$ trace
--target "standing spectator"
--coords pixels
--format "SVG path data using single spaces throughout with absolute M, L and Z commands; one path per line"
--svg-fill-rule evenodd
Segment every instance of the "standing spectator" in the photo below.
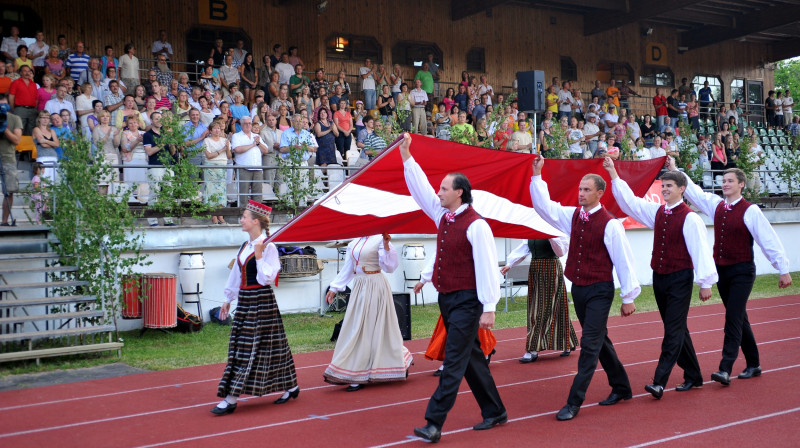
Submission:
M 78 80 L 77 87 L 85 83 L 90 83 L 92 80 L 92 74 L 95 69 L 99 71 L 100 67 L 100 60 L 94 57 L 90 57 L 87 69 L 82 72 Z
M 678 87 L 679 95 L 685 95 L 688 99 L 690 94 L 692 90 L 692 89 L 688 84 L 687 86 L 688 79 L 684 77 L 684 78 L 681 79 L 681 85 Z
M 218 121 L 210 123 L 210 133 L 204 141 L 203 145 L 205 158 L 208 165 L 219 167 L 226 166 L 228 161 L 232 156 L 230 143 L 224 136 L 222 132 L 223 124 Z M 205 171 L 204 176 L 204 199 L 207 204 L 220 208 L 226 206 L 226 170 L 219 168 L 212 168 Z M 227 224 L 222 215 L 212 215 L 212 224 Z
M 765 100 L 765 112 L 766 126 L 770 128 L 774 127 L 776 106 L 775 101 L 775 91 L 771 89 L 768 93 L 768 96 Z
M 427 59 L 428 67 L 434 81 L 434 95 L 437 99 L 439 96 L 439 83 L 440 77 L 439 66 L 434 60 L 434 54 L 428 52 Z
M 480 84 L 478 88 L 478 95 L 487 94 L 487 101 L 484 103 L 487 105 L 492 105 L 493 103 L 492 101 L 495 95 L 493 91 L 493 87 L 488 84 L 488 79 L 486 75 L 480 75 Z
M 111 80 L 108 85 L 108 89 L 105 93 L 103 100 L 104 105 L 106 110 L 110 112 L 111 123 L 116 123 L 116 119 L 118 114 L 118 110 L 123 106 L 123 102 L 124 96 L 119 86 L 119 81 L 115 80 Z
M 90 83 L 92 87 L 92 93 L 97 99 L 101 100 L 105 97 L 106 91 L 106 85 L 104 82 L 104 78 L 102 74 L 99 69 L 94 69 L 90 74 Z
M 620 91 L 616 84 L 616 80 L 612 78 L 610 86 L 606 90 L 606 97 L 609 104 L 614 104 L 618 109 L 620 106 L 620 100 L 619 102 L 620 95 Z
M 368 111 L 375 108 L 377 92 L 376 91 L 376 85 L 374 77 L 374 68 L 371 59 L 367 58 L 365 61 L 365 65 L 358 70 L 362 80 L 362 89 L 364 96 L 365 107 Z
M 619 121 L 619 117 L 617 114 L 617 108 L 613 103 L 609 102 L 608 104 L 608 111 L 603 115 L 602 119 L 605 125 L 604 132 L 607 133 L 613 132 L 616 126 Z
M 339 132 L 337 127 L 330 121 L 330 111 L 325 108 L 319 108 L 314 117 L 314 133 L 317 139 L 318 147 L 315 164 L 325 167 L 328 165 L 337 163 L 336 152 L 336 146 L 335 142 Z
M 160 55 L 164 56 L 167 61 L 173 57 L 173 50 L 171 44 L 167 40 L 167 35 L 166 30 L 161 29 L 163 30 L 159 30 L 159 40 L 156 40 L 152 45 L 152 55 L 154 59 L 158 59 Z
M 572 100 L 573 96 L 570 90 L 571 86 L 569 81 L 564 81 L 562 84 L 562 88 L 558 95 L 558 114 L 557 118 L 559 121 L 562 117 L 566 117 L 570 118 L 572 115 Z
M 148 200 L 151 205 L 155 202 L 160 191 L 160 186 L 167 170 L 166 166 L 170 165 L 175 159 L 176 149 L 173 145 L 161 144 L 162 130 L 161 120 L 163 115 L 157 111 L 152 113 L 150 117 L 151 123 L 151 127 L 142 137 L 148 167 L 147 172 L 147 177 L 150 181 L 149 195 Z M 131 117 L 128 122 L 133 123 L 137 121 Z
M 148 154 L 143 146 L 144 132 L 139 129 L 139 120 L 132 116 L 128 118 L 127 129 L 123 131 L 121 140 L 122 156 L 123 165 L 129 165 L 123 169 L 123 177 L 127 187 L 132 188 L 129 203 L 134 198 L 143 204 L 148 202 L 150 198 L 147 167 L 142 165 L 148 165 Z
M 44 36 L 42 31 L 37 31 L 35 35 L 35 42 L 29 47 L 30 57 L 33 61 L 34 74 L 34 78 L 37 82 L 40 81 L 45 73 L 45 61 L 49 52 L 50 46 L 44 42 Z
M 66 61 L 71 53 L 71 49 L 68 47 L 67 42 L 65 35 L 61 34 L 57 36 L 57 42 L 58 58 L 62 60 L 62 61 Z
M 201 115 L 199 110 L 192 108 L 189 112 L 189 121 L 184 124 L 185 131 L 188 138 L 185 142 L 185 156 L 189 156 L 189 162 L 197 166 L 203 164 L 202 142 L 207 138 L 210 133 L 208 129 L 200 120 Z
M 461 110 L 467 110 L 467 102 L 469 98 L 467 91 L 467 87 L 463 84 L 459 84 L 458 90 L 459 88 L 458 94 L 455 95 L 454 99 L 455 103 L 459 108 Z
M 292 76 L 293 76 L 295 72 L 295 68 L 289 62 L 289 57 L 287 53 L 283 53 L 281 56 L 281 59 L 279 63 L 275 65 L 275 69 L 279 74 L 279 83 L 288 85 Z
M 216 39 L 215 42 L 214 47 L 212 47 L 209 57 L 212 60 L 210 64 L 207 63 L 206 65 L 221 66 L 224 62 L 226 52 L 223 47 L 223 43 L 224 43 L 222 39 Z
M 570 119 L 570 126 L 566 133 L 571 159 L 582 159 L 584 151 L 581 146 L 584 140 L 584 136 L 582 130 L 578 128 L 578 120 L 575 116 Z
M 401 86 L 403 83 L 402 71 L 399 64 L 394 64 L 392 73 L 389 76 L 389 82 L 392 88 L 392 94 L 394 98 L 395 104 L 397 104 L 399 95 L 401 91 Z
M 303 74 L 303 65 L 299 64 L 294 67 L 294 73 L 289 79 L 291 97 L 295 98 L 302 92 L 303 88 L 309 86 L 310 82 L 309 78 Z
M 555 86 L 550 86 L 547 93 L 545 97 L 545 105 L 546 111 L 552 112 L 553 115 L 558 114 L 558 96 L 555 92 Z
M 0 135 L 0 162 L 2 162 L 2 168 L 0 168 L 0 181 L 4 185 L 2 209 L 2 222 L 0 226 L 16 226 L 16 220 L 13 218 L 9 224 L 9 220 L 13 203 L 13 194 L 19 191 L 16 147 L 19 143 L 22 135 L 23 124 L 21 119 L 16 115 L 12 113 L 7 113 L 7 124 L 6 128 Z M 5 94 L 0 93 L 0 108 L 5 109 L 7 106 L 7 99 Z
M 273 111 L 279 111 L 280 106 L 284 106 L 290 114 L 294 114 L 295 109 L 294 104 L 288 97 L 289 88 L 288 84 L 282 84 L 279 90 L 278 97 L 273 100 L 270 106 Z
M 434 117 L 435 128 L 435 132 L 436 138 L 449 141 L 451 137 L 450 131 L 451 125 L 451 119 L 444 102 L 443 102 L 438 105 L 438 110 Z
M 602 89 L 600 80 L 595 80 L 594 87 L 591 91 L 591 97 L 595 97 L 599 100 L 597 102 L 601 107 L 604 103 L 606 98 L 605 91 Z
M 449 114 L 452 107 L 455 103 L 455 92 L 453 88 L 448 88 L 445 95 L 442 99 L 442 102 L 445 106 L 445 111 Z
M 231 53 L 233 57 L 233 63 L 235 67 L 238 67 L 244 63 L 246 58 L 246 55 L 249 54 L 244 48 L 244 41 L 240 38 L 237 42 L 236 46 Z
M 273 52 L 270 56 L 270 63 L 271 67 L 276 68 L 277 64 L 281 62 L 283 50 L 281 44 L 275 44 L 273 47 Z
M 230 93 L 232 84 L 238 84 L 240 80 L 240 72 L 233 64 L 233 56 L 229 54 L 225 56 L 225 64 L 219 69 L 220 81 L 225 92 L 223 93 Z
M 148 72 L 147 79 L 141 84 L 144 86 L 147 96 L 151 96 L 157 93 L 160 95 L 160 88 L 154 89 L 153 87 L 153 83 L 158 83 L 156 71 L 151 68 Z
M 19 37 L 19 30 L 17 26 L 12 26 L 10 36 L 3 38 L 2 43 L 0 46 L 0 50 L 7 63 L 13 63 L 18 56 L 17 51 L 19 46 L 25 45 L 24 40 Z
M 112 45 L 106 45 L 105 48 L 105 53 L 101 59 L 101 73 L 107 74 L 109 66 L 115 68 L 119 67 L 119 61 L 114 55 L 114 51 Z
M 268 90 L 268 86 L 270 82 L 270 75 L 272 71 L 272 67 L 270 64 L 269 55 L 265 55 L 262 59 L 262 66 L 258 68 L 257 77 L 258 80 L 257 84 L 257 88 L 265 92 L 269 91 Z M 268 98 L 266 102 L 269 102 Z
M 619 89 L 619 93 L 620 107 L 624 109 L 630 109 L 629 102 L 629 97 L 631 96 L 642 97 L 638 93 L 631 88 L 629 82 L 623 82 L 621 88 Z
M 254 58 L 251 53 L 247 53 L 244 57 L 244 60 L 238 68 L 240 73 L 242 89 L 245 97 L 245 104 L 252 106 L 255 101 L 255 97 L 256 87 L 258 83 L 258 74 L 255 67 Z
M 325 72 L 324 68 L 317 68 L 315 72 L 315 76 L 314 80 L 310 84 L 310 92 L 311 98 L 316 100 L 320 95 L 320 89 L 325 89 L 325 93 L 329 91 L 329 84 L 325 77 Z
M 167 96 L 162 94 L 161 84 L 157 81 L 153 81 L 151 84 L 153 91 L 153 93 L 151 97 L 155 99 L 156 103 L 156 110 L 162 112 L 165 110 L 172 110 L 172 105 Z
M 156 66 L 151 69 L 156 72 L 156 78 L 162 86 L 171 86 L 172 80 L 175 78 L 167 62 L 168 58 L 164 54 L 160 54 L 157 58 L 157 62 Z
M 66 77 L 66 71 L 64 68 L 64 61 L 58 58 L 58 48 L 54 46 L 50 47 L 48 55 L 45 61 L 44 69 L 46 74 L 48 74 L 54 77 L 56 81 L 60 82 L 62 80 Z
M 572 114 L 577 117 L 579 121 L 584 121 L 583 107 L 584 103 L 581 97 L 582 95 L 580 89 L 575 89 L 573 92 L 571 102 Z
M 66 60 L 66 67 L 70 76 L 76 83 L 80 80 L 81 76 L 89 67 L 90 56 L 84 52 L 84 43 L 79 40 L 76 44 L 75 52 L 70 54 Z
M 338 74 L 337 80 L 333 82 L 334 89 L 337 85 L 342 87 L 342 96 L 348 98 L 348 104 L 350 103 L 349 98 L 350 93 L 351 95 L 351 90 L 349 84 L 346 80 L 346 74 L 344 70 L 340 70 Z
M 221 84 L 219 78 L 213 75 L 214 68 L 210 65 L 206 65 L 198 81 L 203 90 L 213 93 L 217 91 L 221 88 Z
M 71 117 L 71 121 L 75 121 L 77 118 L 73 103 L 67 100 L 67 87 L 63 85 L 59 85 L 56 89 L 55 95 L 46 103 L 44 109 L 51 114 L 58 114 L 63 110 L 67 110 Z
M 409 88 L 407 84 L 403 83 L 401 86 L 401 91 L 396 102 L 398 117 L 401 118 L 400 123 L 401 129 L 409 133 L 411 129 L 411 109 L 412 111 Z
M 356 145 L 361 150 L 358 165 L 361 166 L 365 165 L 382 151 L 386 147 L 386 143 L 375 131 L 375 119 L 370 115 L 368 115 L 363 118 L 364 129 L 361 130 L 358 135 Z
M 412 128 L 411 132 L 425 135 L 427 132 L 427 127 L 425 109 L 428 99 L 428 95 L 422 88 L 422 82 L 420 78 L 415 78 L 415 88 L 411 91 L 410 98 L 412 109 Z
M 132 95 L 126 95 L 123 99 L 121 108 L 115 111 L 116 112 L 116 116 L 112 124 L 122 130 L 127 124 L 128 118 L 131 117 L 137 118 L 139 122 L 139 128 L 142 129 L 149 125 L 150 121 L 149 115 L 146 115 L 138 111 L 135 100 Z M 151 98 L 148 100 L 150 103 L 155 111 L 155 100 Z
M 352 115 L 347 111 L 347 103 L 345 99 L 339 99 L 339 108 L 333 115 L 333 121 L 338 130 L 338 134 L 336 137 L 336 144 L 337 150 L 341 153 L 342 158 L 346 160 L 346 153 L 351 147 L 352 136 L 351 135 L 354 127 Z
M 303 128 L 304 118 L 301 114 L 294 114 L 291 119 L 291 127 L 283 131 L 281 135 L 280 154 L 281 158 L 288 158 L 290 150 L 294 149 L 298 150 L 303 149 L 302 159 L 306 162 L 308 166 L 314 166 L 316 158 L 315 154 L 317 150 L 317 142 L 311 133 Z
M 690 99 L 688 103 L 686 103 L 687 114 L 689 122 L 693 131 L 698 131 L 700 127 L 699 120 L 699 104 L 696 99 L 696 95 L 691 93 Z
M 230 107 L 230 113 L 234 120 L 236 132 L 241 132 L 243 128 L 242 129 L 241 123 L 245 117 L 250 118 L 250 114 L 248 108 L 243 103 L 244 95 L 240 92 L 236 92 L 232 94 L 233 99 L 233 103 Z M 251 123 L 252 126 L 252 120 Z
M 264 188 L 261 190 L 265 198 L 273 196 L 277 189 L 274 185 L 276 178 L 277 169 L 275 167 L 277 163 L 276 155 L 280 150 L 280 146 L 282 131 L 277 128 L 277 118 L 271 114 L 266 117 L 266 121 L 259 134 L 267 149 L 266 153 L 262 153 L 261 160 L 262 166 L 272 168 L 264 168 L 263 172 Z
M 587 121 L 584 125 L 583 130 L 584 139 L 587 143 L 587 148 L 591 153 L 593 158 L 596 155 L 598 146 L 599 137 L 602 133 L 596 123 L 597 115 L 593 113 L 588 113 L 586 116 Z
M 25 45 L 20 45 L 17 49 L 17 57 L 14 61 L 14 67 L 17 73 L 22 66 L 27 66 L 33 70 L 33 61 L 28 56 L 28 47 Z
M 263 170 L 260 168 L 262 156 L 268 149 L 261 139 L 259 135 L 252 132 L 252 120 L 248 115 L 240 118 L 241 131 L 234 134 L 231 141 L 236 164 L 247 168 L 237 170 L 237 175 L 239 195 L 238 199 L 240 207 L 244 205 L 248 198 L 261 203 L 262 197 Z
M 699 97 L 700 115 L 701 119 L 708 119 L 710 116 L 711 102 L 716 101 L 713 95 L 708 81 L 704 81 L 703 87 L 699 91 Z
M 781 91 L 777 91 L 776 96 L 774 101 L 775 113 L 774 122 L 773 126 L 776 128 L 781 128 L 784 126 L 783 107 L 783 100 Z
M 93 102 L 98 99 L 92 95 L 92 84 L 86 83 L 80 86 L 81 94 L 76 99 L 76 113 L 80 123 L 79 130 L 85 135 L 90 135 L 90 131 L 88 123 L 89 116 L 93 113 Z
M 139 73 L 139 59 L 135 55 L 136 51 L 134 45 L 131 43 L 127 43 L 124 48 L 124 53 L 119 62 L 119 74 L 122 81 L 127 87 L 129 89 L 134 89 L 140 84 Z
M 36 125 L 37 109 L 37 96 L 38 88 L 36 84 L 33 80 L 33 71 L 31 67 L 27 66 L 23 66 L 20 71 L 20 78 L 11 83 L 8 95 L 8 102 L 14 114 L 20 118 L 22 122 L 23 135 L 31 135 L 33 129 Z
M 786 88 L 782 106 L 784 114 L 784 122 L 787 127 L 792 123 L 793 117 L 793 109 L 794 103 L 793 99 L 790 95 L 790 90 Z M 740 116 L 740 129 L 742 128 L 741 121 L 741 113 Z
M 653 99 L 653 103 L 655 110 L 656 119 L 659 133 L 663 132 L 664 127 L 669 124 L 666 120 L 668 119 L 669 115 L 667 104 L 667 98 L 661 94 L 661 88 L 656 88 L 656 93 Z
M 293 67 L 299 64 L 304 66 L 304 64 L 301 58 L 299 57 L 298 52 L 298 47 L 294 46 L 290 46 L 288 51 L 289 61 L 289 62 Z
M 688 124 L 689 120 L 688 119 L 688 107 L 685 95 L 679 95 L 679 100 L 678 104 L 679 112 L 679 121 L 683 122 Z
M 44 110 L 46 103 L 54 96 L 56 92 L 55 85 L 55 79 L 50 75 L 45 75 L 42 79 L 42 87 L 39 88 L 37 92 L 37 111 Z
M 680 109 L 679 99 L 677 97 L 678 93 L 678 89 L 672 89 L 670 96 L 667 99 L 667 114 L 670 121 L 668 126 L 674 129 L 677 127 L 679 119 Z

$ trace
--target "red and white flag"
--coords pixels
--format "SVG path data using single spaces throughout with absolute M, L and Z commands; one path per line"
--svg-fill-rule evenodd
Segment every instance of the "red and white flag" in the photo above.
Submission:
M 270 242 L 307 242 L 337 240 L 382 233 L 401 234 L 436 234 L 436 225 L 418 207 L 406 186 L 398 139 L 376 158 L 273 234 Z M 533 209 L 529 190 L 534 156 L 480 148 L 413 134 L 411 154 L 424 171 L 433 189 L 438 191 L 441 181 L 448 173 L 461 172 L 471 181 L 474 209 L 487 220 L 495 236 L 522 239 L 546 238 L 562 234 L 542 220 Z M 552 200 L 577 207 L 578 183 L 586 173 L 597 173 L 609 181 L 609 175 L 602 166 L 602 159 L 578 160 L 547 159 L 542 176 L 548 183 Z M 664 163 L 663 158 L 638 162 L 616 162 L 617 171 L 637 195 L 642 196 L 647 191 Z M 601 201 L 616 217 L 625 217 L 615 202 L 609 185 Z

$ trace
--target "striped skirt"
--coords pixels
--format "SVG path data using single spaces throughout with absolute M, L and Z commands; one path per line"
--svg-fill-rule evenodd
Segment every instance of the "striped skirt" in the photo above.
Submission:
M 261 396 L 269 393 L 291 389 L 297 385 L 297 380 L 293 358 L 287 340 L 280 313 L 271 286 L 266 286 L 258 289 L 240 290 L 237 307 L 233 318 L 228 353 L 228 361 L 218 388 L 218 397 L 248 395 Z
M 558 259 L 532 259 L 530 265 L 528 285 L 528 327 L 526 350 L 531 351 L 552 350 L 564 351 L 576 347 L 578 343 L 577 337 L 569 316 L 569 309 L 562 265 Z

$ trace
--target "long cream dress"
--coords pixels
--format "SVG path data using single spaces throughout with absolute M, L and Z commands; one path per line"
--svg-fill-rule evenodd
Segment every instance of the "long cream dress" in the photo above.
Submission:
M 346 313 L 337 342 L 331 363 L 324 372 L 324 381 L 335 384 L 363 384 L 371 382 L 398 381 L 405 380 L 407 371 L 413 360 L 411 354 L 404 345 L 397 318 L 389 282 L 381 272 L 369 273 L 382 270 L 391 273 L 399 266 L 397 251 L 389 244 L 390 251 L 384 251 L 382 235 L 374 235 L 357 239 L 348 245 L 347 258 L 343 268 L 331 284 L 330 289 L 337 292 L 343 290 L 350 280 L 354 281 Z

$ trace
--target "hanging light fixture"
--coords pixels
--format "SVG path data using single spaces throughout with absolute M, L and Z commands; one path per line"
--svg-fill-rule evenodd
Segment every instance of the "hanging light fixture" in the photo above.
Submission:
M 348 42 L 347 41 L 344 37 L 340 36 L 335 39 L 335 51 L 339 52 L 343 52 L 345 47 L 346 46 Z

